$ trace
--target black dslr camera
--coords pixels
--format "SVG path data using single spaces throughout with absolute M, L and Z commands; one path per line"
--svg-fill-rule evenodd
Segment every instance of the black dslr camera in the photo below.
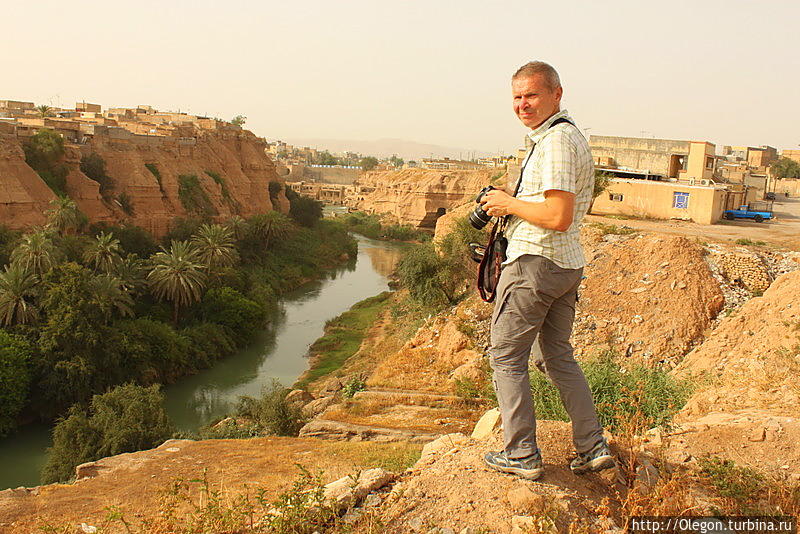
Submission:
M 491 219 L 492 217 L 487 214 L 483 209 L 480 203 L 484 195 L 488 192 L 495 189 L 495 187 L 488 185 L 480 191 L 476 198 L 477 207 L 469 214 L 469 221 L 473 227 L 479 230 L 484 228 Z

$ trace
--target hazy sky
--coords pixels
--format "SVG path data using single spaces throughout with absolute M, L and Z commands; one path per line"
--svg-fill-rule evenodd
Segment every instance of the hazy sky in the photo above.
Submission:
M 800 138 L 800 1 L 773 1 L 513 1 L 305 1 L 114 0 L 78 2 L 41 0 L 6 6 L 0 39 L 0 98 L 72 107 L 77 99 L 112 106 L 146 105 L 228 118 L 241 114 L 248 116 L 246 127 L 267 138 L 405 139 L 468 149 L 513 151 L 525 131 L 511 112 L 509 77 L 519 65 L 534 58 L 552 63 L 560 73 L 564 87 L 563 105 L 589 134 L 647 136 L 710 141 L 719 145 L 773 145 L 780 149 L 797 148 Z

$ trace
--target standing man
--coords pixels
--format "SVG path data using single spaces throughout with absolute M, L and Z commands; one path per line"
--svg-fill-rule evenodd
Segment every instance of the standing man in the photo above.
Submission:
M 500 277 L 491 328 L 490 359 L 504 431 L 504 451 L 486 453 L 484 460 L 489 467 L 533 480 L 541 476 L 543 469 L 536 438 L 536 424 L 528 371 L 528 360 L 537 337 L 545 371 L 558 390 L 572 423 L 573 443 L 578 454 L 569 467 L 577 474 L 613 467 L 614 462 L 604 438 L 587 381 L 575 359 L 570 341 L 578 290 L 585 262 L 579 239 L 579 227 L 592 199 L 594 182 L 593 162 L 588 144 L 560 104 L 563 92 L 557 71 L 545 62 L 535 61 L 523 66 L 511 77 L 513 108 L 520 121 L 531 130 L 528 135 L 534 146 L 523 167 L 519 192 L 515 198 L 500 190 L 489 191 L 482 200 L 484 210 L 493 217 L 513 216 L 506 232 L 508 241 L 507 258 Z

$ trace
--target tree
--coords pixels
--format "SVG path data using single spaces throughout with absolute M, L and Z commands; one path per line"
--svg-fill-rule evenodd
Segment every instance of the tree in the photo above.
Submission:
M 113 274 L 120 280 L 120 284 L 123 289 L 130 294 L 138 294 L 146 285 L 146 270 L 144 265 L 144 261 L 139 258 L 137 254 L 130 254 L 116 263 L 113 270 Z
M 40 277 L 53 267 L 55 260 L 56 250 L 51 240 L 43 230 L 29 234 L 23 235 L 20 244 L 12 251 L 11 258 L 12 262 L 19 265 L 27 271 Z
M 69 169 L 61 162 L 64 153 L 64 140 L 59 134 L 52 130 L 43 129 L 39 131 L 23 144 L 26 163 L 37 172 L 44 182 L 59 196 L 65 196 L 66 178 Z
M 337 165 L 340 163 L 338 159 L 326 150 L 318 154 L 317 160 L 317 164 L 322 165 Z
M 276 211 L 270 211 L 265 213 L 253 216 L 248 222 L 248 236 L 254 239 L 262 245 L 264 249 L 268 249 L 270 245 L 273 241 L 287 237 L 291 228 L 291 222 L 288 217 Z
M 40 105 L 35 108 L 41 118 L 44 118 L 52 116 L 52 109 L 50 106 L 46 105 L 42 104 L 44 105 Z
M 163 406 L 164 397 L 157 385 L 143 387 L 131 384 L 116 387 L 107 393 L 93 396 L 88 411 L 77 405 L 71 406 L 68 417 L 59 422 L 53 430 L 53 446 L 48 449 L 47 462 L 42 473 L 42 482 L 47 483 L 66 481 L 74 477 L 74 469 L 79 464 L 108 456 L 152 448 L 167 440 L 174 433 L 174 426 Z
M 11 335 L 0 329 L 0 386 L 0 436 L 5 436 L 16 427 L 16 418 L 20 411 L 24 408 L 28 395 L 31 378 L 30 373 L 30 368 L 33 357 L 32 347 L 24 338 Z
M 771 164 L 772 174 L 777 178 L 800 178 L 800 163 L 789 158 L 783 157 Z
M 593 193 L 592 199 L 589 206 L 588 211 L 590 214 L 592 209 L 595 199 L 605 191 L 606 191 L 611 182 L 614 177 L 612 174 L 597 170 L 595 170 Z
M 88 263 L 93 264 L 95 271 L 99 270 L 105 273 L 110 273 L 121 260 L 120 254 L 121 249 L 119 240 L 115 238 L 112 233 L 101 232 L 91 244 L 84 254 L 84 260 Z
M 320 201 L 307 197 L 297 195 L 290 202 L 290 209 L 289 214 L 291 218 L 299 224 L 306 227 L 313 227 L 318 220 L 322 218 L 323 210 L 323 205 Z
M 37 277 L 20 264 L 6 265 L 4 272 L 0 273 L 0 324 L 7 326 L 18 324 L 29 324 L 35 321 L 38 316 L 38 311 L 34 304 L 32 299 L 36 285 L 38 281 Z
M 235 240 L 239 240 L 243 238 L 245 233 L 246 225 L 246 220 L 242 217 L 238 215 L 234 215 L 226 221 L 226 225 L 230 230 Z
M 173 304 L 173 323 L 177 325 L 179 309 L 190 305 L 200 300 L 205 286 L 204 266 L 199 259 L 197 251 L 186 241 L 173 241 L 169 250 L 164 250 L 154 255 L 151 259 L 153 267 L 148 275 L 148 279 L 152 291 L 156 297 L 162 300 L 170 300 Z
M 245 345 L 264 326 L 265 318 L 264 310 L 255 302 L 245 297 L 237 291 L 229 287 L 222 287 L 209 290 L 204 296 L 200 308 L 200 316 L 207 322 L 224 326 L 234 335 L 230 337 L 240 345 Z
M 217 224 L 203 224 L 192 238 L 191 242 L 197 252 L 198 257 L 201 262 L 205 264 L 209 272 L 213 272 L 217 269 L 234 265 L 238 260 L 238 255 L 234 245 L 234 240 L 232 231 L 228 227 Z
M 245 123 L 247 119 L 247 117 L 242 115 L 236 115 L 231 121 L 232 124 L 236 126 L 242 127 Z
M 50 201 L 50 209 L 46 213 L 48 220 L 47 227 L 55 230 L 62 235 L 75 232 L 82 226 L 84 219 L 75 202 L 67 196 L 60 196 Z
M 362 158 L 360 162 L 360 166 L 364 171 L 368 171 L 374 169 L 378 164 L 378 159 L 372 156 L 368 156 L 363 158 Z
M 404 160 L 396 155 L 393 155 L 390 159 L 389 157 L 389 162 L 392 166 L 397 167 L 402 167 L 404 163 Z
M 132 297 L 129 295 L 120 279 L 110 274 L 101 274 L 92 278 L 89 283 L 89 289 L 91 298 L 102 314 L 107 325 L 108 322 L 115 313 L 122 317 L 134 315 L 133 310 L 134 303 Z

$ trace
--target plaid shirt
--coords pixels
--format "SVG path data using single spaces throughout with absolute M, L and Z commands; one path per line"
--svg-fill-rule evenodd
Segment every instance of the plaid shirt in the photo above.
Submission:
M 535 145 L 533 152 L 528 159 L 521 176 L 522 184 L 517 198 L 530 202 L 544 202 L 544 192 L 548 190 L 561 190 L 576 194 L 573 221 L 569 229 L 563 232 L 537 227 L 518 217 L 512 217 L 505 234 L 508 240 L 507 264 L 526 254 L 545 256 L 562 268 L 575 269 L 585 266 L 585 260 L 579 240 L 579 227 L 591 203 L 594 186 L 594 169 L 590 149 L 586 140 L 577 128 L 567 123 L 562 123 L 550 128 L 551 123 L 561 117 L 570 119 L 566 110 L 562 110 L 552 116 L 536 129 L 529 132 L 528 136 Z

